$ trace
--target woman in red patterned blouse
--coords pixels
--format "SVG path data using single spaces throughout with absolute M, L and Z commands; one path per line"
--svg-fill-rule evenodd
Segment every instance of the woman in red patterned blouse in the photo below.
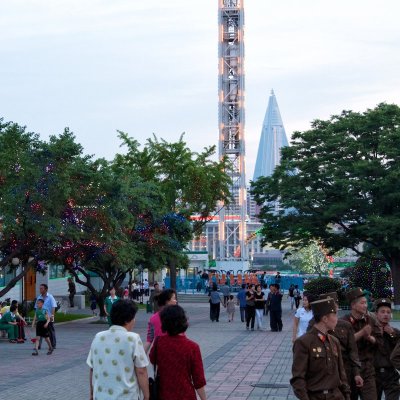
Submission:
M 196 343 L 188 339 L 184 333 L 187 329 L 188 325 L 187 319 L 183 308 L 177 305 L 166 306 L 160 313 L 162 326 L 162 330 L 168 333 L 167 335 L 158 337 L 150 352 L 150 359 L 152 363 L 157 365 L 157 374 L 159 378 L 159 400 L 196 400 L 196 390 L 201 400 L 206 400 L 205 386 L 206 384 L 200 349 Z

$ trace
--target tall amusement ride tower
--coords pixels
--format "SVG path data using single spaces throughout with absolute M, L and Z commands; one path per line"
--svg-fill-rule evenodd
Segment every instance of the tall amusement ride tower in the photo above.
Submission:
M 230 175 L 232 179 L 231 193 L 232 201 L 229 205 L 219 204 L 220 209 L 218 227 L 218 246 L 216 259 L 219 267 L 225 269 L 246 269 L 248 257 L 246 249 L 246 189 L 245 166 L 245 137 L 244 133 L 245 117 L 244 101 L 245 97 L 244 62 L 244 0 L 218 0 L 219 26 L 219 72 L 218 76 L 219 90 L 219 158 L 227 157 L 231 164 Z

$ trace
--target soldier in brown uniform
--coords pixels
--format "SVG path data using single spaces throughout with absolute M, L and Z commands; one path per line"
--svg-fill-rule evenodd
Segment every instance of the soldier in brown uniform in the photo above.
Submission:
M 361 363 L 361 376 L 364 382 L 362 387 L 357 387 L 353 382 L 350 382 L 351 392 L 351 400 L 357 400 L 360 394 L 361 400 L 377 400 L 377 395 L 375 381 L 374 354 L 376 339 L 372 334 L 376 324 L 374 319 L 367 313 L 367 301 L 361 288 L 354 288 L 347 292 L 347 298 L 351 307 L 351 312 L 342 318 L 351 323 L 355 333 L 355 339 L 357 344 L 359 359 Z
M 400 338 L 400 331 L 394 328 L 389 324 L 392 316 L 391 303 L 390 299 L 379 299 L 374 302 L 377 321 L 374 333 L 377 343 L 375 351 L 375 357 L 374 361 L 376 377 L 377 399 L 380 400 L 384 391 L 386 400 L 398 400 L 400 396 L 399 374 L 391 362 L 390 359 L 391 354 Z
M 341 347 L 342 357 L 344 366 L 346 373 L 348 384 L 359 388 L 363 386 L 363 380 L 360 374 L 360 369 L 361 365 L 359 359 L 357 345 L 355 339 L 354 332 L 351 323 L 342 319 L 338 319 L 337 325 L 334 330 L 329 332 L 339 340 Z M 338 311 L 339 308 L 337 291 L 319 295 L 319 299 L 332 298 L 335 302 Z
M 293 354 L 292 377 L 290 381 L 296 397 L 302 400 L 346 400 L 350 399 L 350 393 L 345 372 L 343 365 L 340 345 L 337 339 L 326 332 L 335 328 L 337 321 L 336 306 L 333 300 L 329 299 L 319 300 L 311 303 L 312 310 L 314 314 L 315 324 L 310 331 L 296 339 L 293 348 Z
M 400 340 L 399 340 L 396 345 L 390 356 L 390 360 L 393 366 L 398 370 L 400 370 Z

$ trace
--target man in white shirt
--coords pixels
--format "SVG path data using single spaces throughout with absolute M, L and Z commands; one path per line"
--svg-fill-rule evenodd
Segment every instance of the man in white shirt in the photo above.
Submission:
M 108 330 L 97 333 L 94 339 L 86 362 L 90 368 L 90 400 L 107 400 L 111 399 L 130 400 L 139 400 L 139 389 L 143 394 L 143 400 L 149 400 L 149 391 L 147 369 L 149 362 L 139 335 L 131 331 L 134 325 L 137 307 L 131 300 L 121 300 L 114 303 L 111 310 L 111 320 L 112 324 Z

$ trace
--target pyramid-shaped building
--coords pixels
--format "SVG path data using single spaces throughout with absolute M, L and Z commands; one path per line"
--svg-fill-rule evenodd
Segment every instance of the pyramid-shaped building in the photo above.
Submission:
M 253 179 L 254 182 L 261 176 L 271 176 L 276 166 L 280 164 L 281 150 L 282 147 L 288 146 L 288 142 L 285 130 L 280 113 L 277 101 L 273 89 L 269 98 L 268 105 L 263 124 L 262 129 L 256 162 Z

